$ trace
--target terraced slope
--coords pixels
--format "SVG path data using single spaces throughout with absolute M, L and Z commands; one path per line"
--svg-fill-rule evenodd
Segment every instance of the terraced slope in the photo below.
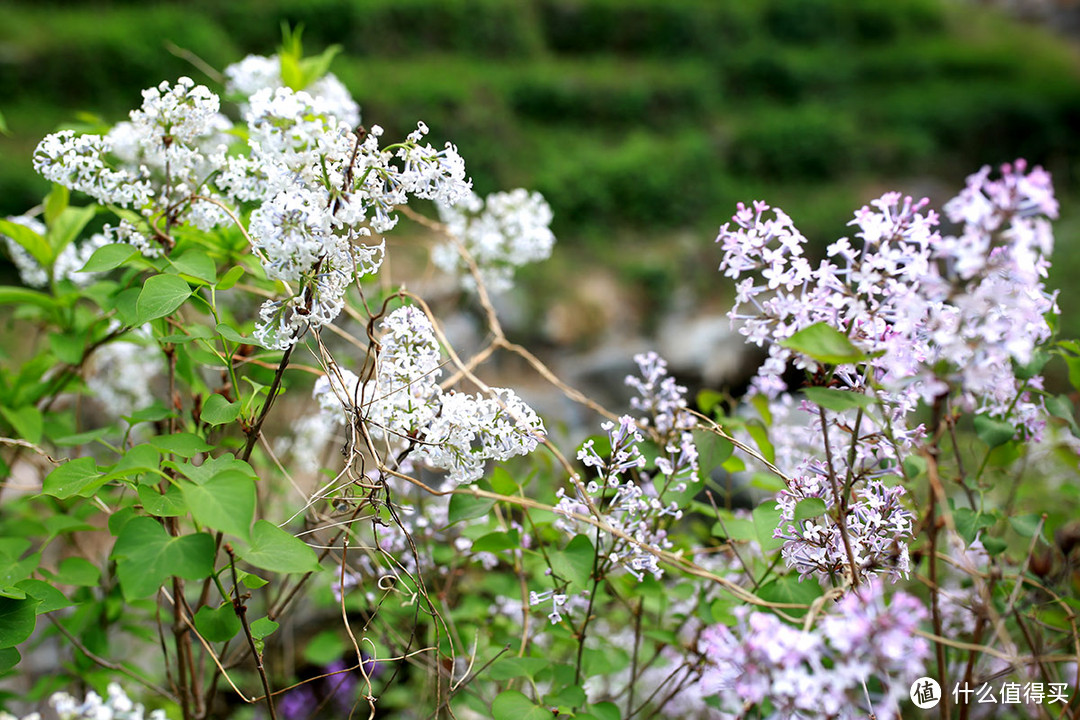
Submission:
M 361 101 L 365 122 L 384 124 L 393 137 L 422 117 L 438 137 L 458 143 L 480 191 L 523 185 L 543 190 L 556 210 L 559 236 L 585 238 L 601 249 L 615 236 L 646 235 L 687 227 L 710 234 L 738 200 L 765 194 L 789 208 L 808 232 L 834 235 L 852 206 L 895 180 L 933 173 L 957 183 L 974 166 L 1024 155 L 1050 165 L 1066 190 L 1074 185 L 1080 139 L 1080 77 L 1075 56 L 1062 42 L 991 13 L 933 0 L 278 0 L 44 3 L 9 0 L 0 29 L 0 105 L 13 134 L 0 140 L 0 213 L 18 212 L 34 202 L 43 186 L 29 171 L 28 154 L 41 135 L 89 108 L 114 121 L 139 102 L 138 89 L 184 73 L 212 84 L 212 80 L 180 55 L 180 47 L 218 69 L 250 52 L 269 53 L 280 39 L 279 22 L 303 23 L 305 46 L 312 52 L 338 42 L 345 51 L 332 67 Z

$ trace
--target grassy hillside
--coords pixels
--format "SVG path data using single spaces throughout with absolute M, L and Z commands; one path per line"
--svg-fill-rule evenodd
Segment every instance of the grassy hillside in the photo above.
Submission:
M 953 189 L 973 168 L 1023 155 L 1049 166 L 1066 193 L 1075 189 L 1080 142 L 1080 78 L 1076 56 L 1062 42 L 982 9 L 932 0 L 282 0 L 44 3 L 9 0 L 0 29 L 0 105 L 12 134 L 0 139 L 0 213 L 20 212 L 38 199 L 44 185 L 29 172 L 29 154 L 40 136 L 85 109 L 116 121 L 139 102 L 139 89 L 185 73 L 214 86 L 212 79 L 166 47 L 183 48 L 218 70 L 247 53 L 271 53 L 280 39 L 279 22 L 302 23 L 309 52 L 338 42 L 345 50 L 332 67 L 362 103 L 365 123 L 382 123 L 393 137 L 424 119 L 436 138 L 458 143 L 480 192 L 525 185 L 544 192 L 556 210 L 559 237 L 584 240 L 600 252 L 615 238 L 646 237 L 687 226 L 708 239 L 738 200 L 764 196 L 786 207 L 809 235 L 835 236 L 854 206 L 895 183 L 914 192 L 936 191 L 917 178 L 936 176 Z

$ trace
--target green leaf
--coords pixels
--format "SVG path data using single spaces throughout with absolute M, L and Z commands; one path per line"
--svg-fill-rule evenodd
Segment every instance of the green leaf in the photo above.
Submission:
M 311 664 L 323 666 L 341 658 L 345 651 L 345 643 L 337 633 L 327 630 L 318 633 L 308 642 L 304 649 L 303 654 L 304 659 Z
M 802 389 L 803 394 L 808 400 L 825 409 L 840 412 L 856 408 L 868 409 L 874 404 L 874 400 L 871 396 L 858 392 L 821 387 L 807 387 Z
M 0 305 L 13 305 L 17 306 L 26 305 L 33 305 L 47 309 L 51 309 L 55 307 L 57 303 L 51 296 L 41 292 L 20 287 L 0 286 Z
M 84 587 L 93 587 L 98 585 L 101 573 L 99 568 L 84 558 L 75 556 L 66 558 L 61 562 L 55 575 L 56 583 Z
M 992 418 L 985 414 L 975 415 L 974 424 L 977 436 L 991 448 L 997 447 L 1006 443 L 1014 437 L 1016 430 L 1011 424 L 1005 421 Z
M 37 615 L 36 611 L 39 601 L 31 598 L 23 599 L 16 599 L 0 597 L 0 649 L 10 648 L 27 640 L 33 632 L 36 622 Z
M 1067 364 L 1069 381 L 1071 386 L 1075 389 L 1080 389 L 1080 357 L 1063 354 L 1061 356 Z
M 68 607 L 74 605 L 64 594 L 48 582 L 36 579 L 25 579 L 16 585 L 29 597 L 38 601 L 39 603 L 35 611 L 38 615 Z
M 214 570 L 215 542 L 211 535 L 204 533 L 170 536 L 158 522 L 148 517 L 134 517 L 124 525 L 110 555 L 117 560 L 117 574 L 124 596 L 128 601 L 150 596 L 172 576 L 193 580 L 207 578 Z
M 140 443 L 127 451 L 109 474 L 124 477 L 133 476 L 158 469 L 161 461 L 161 455 L 155 447 L 147 443 Z
M 37 569 L 41 558 L 39 553 L 34 553 L 19 560 L 23 547 L 15 548 L 9 553 L 5 553 L 5 557 L 0 562 L 0 588 L 13 586 L 24 580 Z
M 149 278 L 144 285 L 138 297 L 136 304 L 136 311 L 140 324 L 168 315 L 181 306 L 191 296 L 191 290 L 187 282 L 178 276 L 162 274 Z
M 34 444 L 41 442 L 43 428 L 43 417 L 40 411 L 32 405 L 26 405 L 17 409 L 0 406 L 0 412 L 12 426 L 20 437 Z
M 699 452 L 699 463 L 702 477 L 708 477 L 709 472 L 713 469 L 721 466 L 733 455 L 734 447 L 730 441 L 713 433 L 696 429 L 693 433 L 694 442 Z
M 715 408 L 723 409 L 723 404 L 726 398 L 722 393 L 707 388 L 699 391 L 695 400 L 698 407 L 701 413 L 710 416 Z
M 583 689 L 577 685 L 563 686 L 559 691 L 547 693 L 544 698 L 546 703 L 557 706 L 576 707 L 585 704 L 587 698 Z
M 811 325 L 795 333 L 786 340 L 782 341 L 780 345 L 810 357 L 819 363 L 835 365 L 863 362 L 866 358 L 865 354 L 853 345 L 847 336 L 823 322 Z
M 65 436 L 53 439 L 54 444 L 65 447 L 69 447 L 83 445 L 94 442 L 106 436 L 110 431 L 108 427 L 103 427 L 88 431 Z
M 549 554 L 552 570 L 559 576 L 575 585 L 582 587 L 587 585 L 593 570 L 594 560 L 596 552 L 591 540 L 585 534 L 577 534 L 568 544 L 564 550 L 553 552 Z
M 162 405 L 155 403 L 155 404 L 145 408 L 140 409 L 125 417 L 131 424 L 135 424 L 145 422 L 156 422 L 177 416 L 173 412 L 168 410 Z
M 490 666 L 488 674 L 491 679 L 498 681 L 506 680 L 518 677 L 524 677 L 535 678 L 536 674 L 551 665 L 551 661 L 545 658 L 533 657 L 503 657 Z
M 749 541 L 758 539 L 754 523 L 751 519 L 734 517 L 731 513 L 721 509 L 718 521 L 714 526 L 713 533 L 715 537 L 738 541 Z
M 268 581 L 254 574 L 238 570 L 239 581 L 244 585 L 250 589 L 256 589 L 264 586 L 268 584 Z
M 176 258 L 170 258 L 172 265 L 181 273 L 197 280 L 212 284 L 216 281 L 216 264 L 203 250 L 193 249 Z
M 605 701 L 600 703 L 592 704 L 589 707 L 590 712 L 600 720 L 621 720 L 621 715 L 619 709 L 614 703 Z
M 756 535 L 763 552 L 768 554 L 783 546 L 783 540 L 773 537 L 773 533 L 779 524 L 781 512 L 775 505 L 775 501 L 768 500 L 755 508 L 752 513 Z
M 775 463 L 775 449 L 769 438 L 767 429 L 759 420 L 752 420 L 746 424 L 745 428 L 754 440 L 762 457 L 770 463 Z
M 321 569 L 314 551 L 305 543 L 266 520 L 258 520 L 251 533 L 251 544 L 241 555 L 242 559 L 256 567 L 276 572 L 289 573 L 317 572 Z
M 323 76 L 327 73 L 334 57 L 341 52 L 343 46 L 335 44 L 328 47 L 319 55 L 300 60 L 299 65 L 302 76 L 302 80 L 305 88 Z
M 245 272 L 243 266 L 234 266 L 222 276 L 216 285 L 216 289 L 222 291 L 230 289 L 238 282 Z
M 799 581 L 796 575 L 784 575 L 761 586 L 757 593 L 759 597 L 770 602 L 810 605 L 823 594 L 821 587 L 815 579 L 811 577 L 804 581 Z M 795 617 L 802 617 L 806 611 L 795 609 L 785 609 L 784 612 Z
M 997 520 L 995 516 L 988 514 L 974 511 L 969 508 L 960 508 L 952 512 L 957 531 L 967 544 L 972 543 L 979 532 L 984 529 L 993 526 Z
M 475 540 L 471 548 L 471 552 L 475 553 L 484 552 L 496 552 L 517 547 L 519 544 L 519 535 L 517 530 L 512 530 L 508 532 L 495 532 L 489 533 Z
M 157 436 L 151 440 L 152 445 L 164 453 L 168 453 L 186 458 L 190 458 L 197 454 L 210 451 L 214 448 L 198 436 L 192 433 L 175 433 L 171 435 Z
M 982 539 L 983 546 L 989 555 L 994 556 L 1003 552 L 1008 548 L 1008 543 L 1001 539 L 996 537 L 991 536 L 983 538 Z
M 64 534 L 80 531 L 94 530 L 98 529 L 86 522 L 77 518 L 66 515 L 54 515 L 43 518 L 42 522 L 45 527 L 48 534 L 46 538 L 46 542 L 50 541 L 54 538 Z
M 46 225 L 53 225 L 62 212 L 69 206 L 70 192 L 65 186 L 53 183 L 52 187 L 44 202 L 44 220 Z
M 14 648 L 5 648 L 0 650 L 0 673 L 5 673 L 17 666 L 21 660 L 21 656 L 18 650 Z
M 498 466 L 494 468 L 489 480 L 494 491 L 502 495 L 517 495 L 520 485 L 513 477 L 507 469 L 501 466 Z
M 97 249 L 78 272 L 87 273 L 98 273 L 110 271 L 122 265 L 139 253 L 133 246 L 123 243 L 106 244 Z
M 216 332 L 227 340 L 242 344 L 248 344 L 251 342 L 251 338 L 246 338 L 229 325 L 225 323 L 219 323 L 216 327 Z
M 196 628 L 205 639 L 211 642 L 225 642 L 235 637 L 241 628 L 241 623 L 231 602 L 227 602 L 214 610 L 208 606 L 204 606 L 195 614 L 194 621 Z
M 93 458 L 89 457 L 81 457 L 70 461 L 56 468 L 44 479 L 42 494 L 50 495 L 59 499 L 66 499 L 76 495 L 88 497 L 106 481 L 105 476 L 99 471 Z
M 157 517 L 179 517 L 187 514 L 188 510 L 183 494 L 177 486 L 173 485 L 169 487 L 165 494 L 161 494 L 155 487 L 140 485 L 137 489 L 139 499 L 147 513 Z
M 1030 538 L 1034 536 L 1039 526 L 1042 516 L 1037 514 L 1026 514 L 1028 515 L 1009 517 L 1010 526 L 1020 535 L 1024 537 Z
M 9 220 L 0 219 L 0 234 L 10 238 L 24 249 L 44 268 L 50 267 L 55 257 L 51 248 L 44 238 L 29 228 Z
M 219 474 L 227 470 L 235 470 L 247 475 L 253 479 L 257 478 L 254 471 L 248 463 L 238 460 L 230 453 L 226 453 L 218 457 L 205 459 L 203 463 L 197 466 L 187 462 L 178 462 L 173 465 L 180 473 L 197 484 L 202 484 Z
M 609 647 L 605 649 L 595 648 L 588 648 L 583 652 L 582 666 L 587 676 L 611 675 L 621 671 L 630 665 L 630 654 L 618 647 Z
M 229 402 L 224 396 L 215 393 L 209 396 L 204 403 L 200 418 L 209 425 L 219 425 L 234 421 L 240 414 L 241 406 L 240 402 Z
M 86 345 L 85 336 L 81 333 L 54 332 L 49 334 L 50 348 L 60 361 L 73 366 L 78 366 L 82 361 Z
M 824 515 L 826 511 L 826 506 L 823 500 L 819 498 L 805 498 L 796 504 L 794 512 L 794 520 L 797 527 L 801 526 L 803 521 Z
M 549 720 L 553 717 L 551 710 L 537 705 L 520 692 L 515 690 L 506 690 L 498 695 L 493 702 L 491 708 L 493 720 Z
M 261 640 L 266 638 L 278 629 L 279 623 L 264 617 L 251 622 L 249 626 L 252 636 L 256 639 Z
M 1064 420 L 1068 423 L 1073 434 L 1080 437 L 1080 425 L 1077 424 L 1075 417 L 1075 411 L 1072 402 L 1067 395 L 1061 395 L 1046 397 L 1044 400 L 1045 407 L 1050 414 Z
M 1027 364 L 1021 365 L 1018 364 L 1015 371 L 1015 376 L 1021 380 L 1028 380 L 1040 374 L 1051 357 L 1049 352 L 1042 348 L 1038 348 L 1033 352 L 1031 360 Z
M 452 525 L 458 522 L 487 515 L 495 503 L 492 499 L 477 497 L 463 492 L 452 495 L 449 502 L 448 517 L 448 525 Z
M 55 256 L 59 256 L 62 250 L 76 239 L 96 213 L 96 206 L 87 206 L 83 207 L 65 207 L 47 228 L 46 238 Z
M 144 322 L 139 319 L 137 307 L 137 303 L 143 289 L 142 287 L 132 287 L 124 290 L 117 294 L 112 300 L 112 304 L 123 323 L 128 326 L 136 326 L 140 325 Z
M 202 525 L 245 539 L 249 537 L 250 527 L 254 517 L 256 498 L 255 484 L 247 474 L 233 470 L 227 470 L 200 484 L 184 481 L 178 483 L 187 506 L 196 521 Z

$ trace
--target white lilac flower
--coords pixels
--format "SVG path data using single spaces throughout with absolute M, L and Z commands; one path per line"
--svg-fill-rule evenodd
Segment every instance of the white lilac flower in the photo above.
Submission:
M 216 182 L 235 203 L 260 203 L 251 216 L 250 237 L 269 277 L 299 285 L 291 298 L 270 301 L 263 306 L 255 336 L 267 347 L 283 349 L 295 343 L 307 325 L 317 327 L 333 321 L 343 306 L 345 292 L 354 280 L 379 270 L 385 245 L 364 245 L 372 230 L 385 233 L 398 222 L 392 210 L 407 203 L 410 196 L 454 202 L 469 190 L 463 163 L 451 145 L 441 152 L 419 142 L 427 128 L 423 124 L 392 152 L 378 148 L 381 129 L 376 126 L 361 136 L 339 121 L 319 96 L 280 87 L 259 89 L 251 98 L 247 117 L 251 158 L 231 160 Z
M 907 697 L 911 682 L 923 673 L 923 664 L 929 655 L 929 643 L 914 633 L 927 614 L 918 599 L 898 591 L 887 605 L 880 583 L 875 582 L 848 593 L 815 630 L 801 630 L 785 624 L 775 615 L 736 608 L 737 623 L 733 628 L 715 624 L 703 630 L 698 646 L 705 662 L 701 680 L 702 692 L 719 698 L 721 709 L 743 718 L 750 710 L 771 707 L 772 713 L 761 717 L 848 720 L 867 717 L 867 687 L 872 679 L 879 681 L 883 692 L 871 697 L 873 713 L 881 720 L 899 718 L 899 700 Z
M 143 105 L 130 113 L 130 121 L 120 123 L 104 136 L 63 131 L 48 136 L 39 144 L 34 156 L 34 168 L 49 180 L 89 195 L 99 202 L 142 211 L 147 216 L 164 215 L 167 224 L 189 223 L 205 231 L 228 221 L 228 215 L 215 205 L 193 199 L 200 194 L 221 200 L 206 184 L 215 173 L 224 167 L 231 123 L 219 111 L 219 98 L 205 86 L 197 85 L 189 78 L 182 77 L 174 84 L 165 82 L 143 91 Z
M 38 145 L 33 156 L 34 169 L 46 179 L 64 186 L 72 190 L 83 192 L 103 204 L 113 204 L 127 208 L 141 209 L 151 202 L 154 192 L 146 178 L 112 166 L 105 160 L 112 147 L 106 137 L 95 135 L 77 135 L 70 129 L 47 135 Z
M 511 288 L 514 270 L 523 265 L 547 259 L 550 255 L 555 239 L 550 229 L 552 209 L 539 193 L 517 189 L 509 192 L 496 192 L 483 199 L 471 192 L 455 205 L 437 204 L 439 214 L 449 233 L 459 240 L 477 263 L 486 288 L 492 292 L 500 292 Z M 473 288 L 475 283 L 457 249 L 452 243 L 445 243 L 433 247 L 432 258 L 436 265 L 446 272 L 460 275 L 464 287 Z
M 146 257 L 153 258 L 162 256 L 163 252 L 161 246 L 152 242 L 148 236 L 137 226 L 126 219 L 121 219 L 117 225 L 107 224 L 103 226 L 103 234 L 109 243 L 121 243 L 130 245 Z
M 107 690 L 107 697 L 103 699 L 96 693 L 90 690 L 81 704 L 77 699 L 65 692 L 54 693 L 49 700 L 60 720 L 145 720 L 168 720 L 163 710 L 155 710 L 145 715 L 144 706 L 131 700 L 121 686 L 116 683 L 109 683 Z
M 117 417 L 129 415 L 152 404 L 154 397 L 151 387 L 154 378 L 161 375 L 164 369 L 164 358 L 149 341 L 150 334 L 145 328 L 133 332 L 132 340 L 118 339 L 98 347 L 91 356 L 87 366 L 86 385 L 110 415 Z
M 321 457 L 327 445 L 334 436 L 337 425 L 333 416 L 322 412 L 311 415 L 306 415 L 294 421 L 291 427 L 291 434 L 282 434 L 274 440 L 274 452 L 280 458 L 289 453 L 296 467 L 303 473 L 313 473 L 319 470 Z
M 573 482 L 569 493 L 564 489 L 557 490 L 556 525 L 568 533 L 576 533 L 580 528 L 574 515 L 591 515 L 590 505 L 602 513 L 600 519 L 620 533 L 598 537 L 600 555 L 613 566 L 619 566 L 641 581 L 646 572 L 658 578 L 663 574 L 655 553 L 672 547 L 665 528 L 671 521 L 681 519 L 683 511 L 678 502 L 666 493 L 683 493 L 690 483 L 699 481 L 698 453 L 691 430 L 695 423 L 687 408 L 686 389 L 668 375 L 666 362 L 654 352 L 635 355 L 641 376 L 627 376 L 625 383 L 637 391 L 637 396 L 631 399 L 631 406 L 643 415 L 638 419 L 623 415 L 617 423 L 607 422 L 600 425 L 608 434 L 610 451 L 601 456 L 592 439 L 585 441 L 576 458 L 586 466 L 596 470 L 596 477 L 582 484 Z M 640 428 L 646 428 L 663 451 L 655 458 L 655 472 L 646 470 L 647 461 L 639 447 L 644 440 Z
M 647 476 L 642 471 L 647 461 L 638 447 L 644 440 L 631 416 L 622 416 L 618 423 L 606 422 L 600 426 L 608 433 L 610 452 L 603 456 L 598 453 L 592 440 L 586 440 L 578 454 L 578 460 L 588 467 L 596 469 L 597 477 L 585 484 L 583 494 L 581 483 L 572 483 L 570 495 L 562 488 L 557 490 L 556 515 L 560 515 L 555 524 L 567 533 L 576 534 L 580 522 L 573 515 L 591 515 L 590 504 L 600 513 L 600 520 L 619 532 L 597 535 L 598 553 L 612 567 L 620 567 L 640 581 L 647 573 L 658 579 L 663 573 L 655 553 L 672 547 L 663 523 L 659 522 L 664 517 L 679 518 L 683 513 L 675 501 L 662 502 L 657 483 L 646 483 Z
M 281 58 L 276 55 L 270 57 L 253 55 L 248 55 L 244 59 L 225 68 L 224 72 L 226 79 L 225 87 L 226 95 L 247 99 L 262 89 L 276 90 L 285 86 L 281 74 Z M 302 89 L 312 95 L 321 99 L 327 112 L 337 118 L 343 125 L 354 127 L 360 123 L 360 109 L 340 80 L 333 73 L 329 72 Z M 247 112 L 247 102 L 241 104 L 241 112 Z
M 69 280 L 77 286 L 87 286 L 99 276 L 95 273 L 82 273 L 78 272 L 86 263 L 96 250 L 108 242 L 107 237 L 98 232 L 82 243 L 72 242 L 63 248 L 53 262 L 52 274 L 55 280 Z M 46 287 L 49 282 L 49 276 L 45 268 L 22 246 L 9 237 L 0 234 L 5 242 L 9 256 L 19 272 L 21 281 L 26 285 L 32 287 Z M 32 217 L 24 215 L 7 217 L 10 221 L 26 227 L 38 235 L 44 237 L 46 229 L 43 223 Z
M 406 306 L 394 311 L 381 322 L 375 377 L 364 384 L 350 371 L 331 369 L 331 379 L 322 378 L 315 386 L 315 396 L 324 410 L 338 417 L 360 417 L 373 441 L 386 444 L 397 451 L 408 448 L 414 458 L 433 468 L 447 471 L 449 481 L 456 483 L 472 482 L 480 478 L 487 460 L 502 461 L 532 452 L 544 434 L 543 420 L 510 389 L 492 388 L 490 396 L 444 391 L 437 382 L 441 373 L 442 357 L 431 323 L 425 314 L 413 306 Z

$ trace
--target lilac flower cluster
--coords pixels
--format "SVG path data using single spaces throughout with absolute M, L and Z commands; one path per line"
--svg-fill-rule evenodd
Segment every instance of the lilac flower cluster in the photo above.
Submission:
M 269 279 L 285 282 L 290 296 L 264 302 L 254 337 L 267 348 L 285 349 L 295 343 L 306 328 L 330 324 L 342 311 L 346 291 L 354 280 L 379 271 L 385 243 L 365 244 L 372 232 L 388 232 L 398 222 L 392 211 L 415 196 L 452 206 L 471 192 L 463 161 L 451 143 L 438 150 L 422 140 L 429 129 L 422 123 L 400 143 L 380 149 L 381 127 L 352 130 L 360 111 L 337 79 L 327 75 L 302 92 L 280 86 L 280 66 L 272 72 L 273 59 L 252 57 L 226 71 L 230 90 L 244 94 L 248 153 L 229 156 L 232 124 L 221 112 L 218 95 L 186 78 L 143 91 L 143 105 L 105 135 L 77 135 L 71 130 L 48 135 L 35 150 L 34 168 L 49 180 L 87 194 L 100 203 L 140 212 L 123 214 L 119 225 L 106 227 L 107 242 L 128 242 L 150 257 L 171 244 L 170 228 L 187 224 L 206 231 L 227 222 L 253 206 L 247 233 Z
M 634 408 L 646 414 L 640 421 L 630 416 L 620 416 L 618 423 L 606 422 L 600 426 L 608 433 L 610 452 L 601 456 L 591 439 L 584 443 L 577 457 L 585 466 L 596 469 L 597 477 L 582 486 L 579 481 L 572 485 L 572 496 L 560 487 L 555 511 L 565 517 L 557 523 L 567 532 L 578 532 L 579 524 L 573 515 L 591 515 L 590 506 L 596 508 L 604 522 L 632 540 L 616 535 L 598 537 L 601 555 L 609 566 L 620 566 L 641 581 L 647 572 L 658 579 L 662 574 L 657 558 L 649 549 L 666 550 L 672 547 L 665 528 L 671 520 L 682 518 L 683 511 L 676 500 L 664 498 L 669 493 L 681 493 L 698 478 L 698 453 L 689 429 L 693 424 L 685 399 L 686 389 L 667 376 L 666 363 L 654 353 L 635 355 L 643 377 L 629 376 L 626 382 L 640 393 L 632 402 Z M 644 471 L 648 461 L 639 448 L 644 441 L 638 424 L 654 431 L 664 453 L 655 459 L 656 474 Z
M 549 227 L 553 217 L 551 208 L 540 194 L 519 188 L 508 192 L 495 192 L 483 199 L 471 192 L 455 205 L 438 204 L 439 214 L 449 233 L 461 242 L 477 264 L 486 289 L 491 292 L 502 292 L 512 287 L 513 273 L 517 267 L 549 258 L 555 239 Z M 464 288 L 473 289 L 475 284 L 454 244 L 445 243 L 432 248 L 432 261 L 446 272 L 460 275 Z
M 815 474 L 795 476 L 788 487 L 777 495 L 777 506 L 781 511 L 780 525 L 774 532 L 774 537 L 785 539 L 781 554 L 787 565 L 795 569 L 802 578 L 818 573 L 832 577 L 844 577 L 851 573 L 847 549 L 849 545 L 853 560 L 861 576 L 884 572 L 894 580 L 907 577 L 910 570 L 910 560 L 906 541 L 913 536 L 913 513 L 904 508 L 900 501 L 906 492 L 899 486 L 888 487 L 881 479 L 872 479 L 855 492 L 856 499 L 843 508 L 845 527 L 841 528 L 834 516 L 840 516 L 824 467 L 818 466 Z M 797 522 L 795 518 L 797 504 L 808 497 L 823 500 L 825 510 L 822 515 Z M 843 536 L 846 530 L 847 547 Z
M 382 129 L 375 125 L 365 135 L 354 132 L 333 114 L 340 109 L 307 92 L 278 87 L 261 89 L 251 97 L 247 118 L 251 155 L 232 159 L 217 181 L 238 202 L 257 202 L 249 228 L 253 246 L 261 258 L 269 278 L 297 284 L 289 299 L 264 302 L 256 335 L 267 347 L 285 348 L 294 343 L 307 325 L 317 327 L 333 321 L 343 308 L 345 293 L 353 280 L 379 271 L 386 244 L 364 245 L 372 230 L 382 233 L 392 229 L 398 220 L 390 212 L 413 196 L 453 204 L 470 191 L 463 163 L 452 144 L 439 151 L 421 141 L 428 131 L 423 123 L 392 150 L 378 147 Z
M 1051 335 L 1045 316 L 1058 308 L 1044 284 L 1053 243 L 1050 221 L 1058 214 L 1049 175 L 1039 167 L 1028 173 L 1023 161 L 1003 166 L 1001 180 L 989 180 L 989 167 L 970 177 L 964 191 L 944 206 L 948 218 L 961 226 L 959 235 L 941 235 L 938 215 L 899 193 L 888 193 L 854 215 L 859 247 L 844 237 L 828 247 L 827 256 L 815 269 L 804 256 L 805 240 L 786 214 L 763 203 L 743 206 L 717 237 L 725 252 L 720 268 L 737 282 L 737 298 L 730 317 L 741 322 L 740 332 L 758 346 L 768 342 L 770 357 L 754 381 L 754 390 L 773 398 L 787 389 L 780 376 L 787 361 L 813 370 L 814 363 L 779 344 L 799 330 L 823 321 L 843 333 L 869 356 L 870 378 L 849 367 L 840 369 L 841 382 L 850 389 L 860 390 L 873 380 L 888 391 L 882 403 L 905 415 L 919 399 L 927 401 L 951 391 L 967 409 L 1002 417 L 1012 412 L 1033 435 L 1041 429 L 1037 399 L 1027 396 L 1025 385 L 1014 376 L 1013 363 L 1028 363 L 1036 346 Z M 1027 387 L 1038 389 L 1040 379 L 1027 380 Z
M 847 594 L 815 630 L 801 630 L 787 625 L 774 615 L 737 608 L 737 626 L 713 625 L 702 632 L 698 648 L 707 664 L 701 678 L 704 693 L 719 697 L 722 709 L 735 718 L 753 717 L 852 720 L 873 716 L 881 720 L 899 717 L 898 701 L 907 697 L 911 681 L 923 674 L 923 663 L 929 655 L 929 643 L 914 633 L 927 614 L 918 599 L 898 591 L 887 605 L 880 583 L 873 582 Z M 880 692 L 874 689 L 874 681 L 880 682 Z M 772 714 L 760 714 L 769 706 Z
M 282 76 L 282 59 L 279 55 L 268 56 L 248 55 L 244 59 L 225 68 L 225 95 L 241 99 L 240 110 L 245 114 L 249 109 L 246 100 L 264 89 L 276 90 L 285 86 Z M 345 126 L 354 127 L 360 123 L 360 108 L 340 80 L 330 71 L 301 89 L 320 100 L 324 110 L 335 117 Z
M 532 452 L 545 433 L 542 419 L 510 389 L 492 387 L 490 396 L 444 391 L 437 382 L 443 359 L 430 321 L 421 310 L 407 305 L 388 315 L 381 323 L 380 351 L 377 356 L 375 378 L 365 384 L 350 371 L 335 368 L 316 383 L 314 394 L 321 407 L 340 421 L 361 419 L 372 439 L 396 452 L 409 447 L 411 457 L 431 467 L 447 471 L 450 482 L 469 483 L 479 479 L 488 460 L 502 461 Z
M 964 191 L 944 206 L 949 220 L 960 227 L 957 236 L 940 233 L 938 214 L 898 193 L 888 193 L 855 214 L 857 244 L 844 237 L 828 246 L 825 259 L 814 268 L 805 257 L 805 240 L 786 214 L 763 203 L 743 206 L 718 235 L 724 251 L 721 269 L 737 282 L 736 304 L 729 315 L 752 344 L 768 344 L 769 356 L 752 383 L 752 393 L 765 396 L 775 431 L 777 466 L 796 477 L 777 501 L 784 514 L 777 536 L 785 538 L 784 559 L 800 572 L 835 572 L 850 562 L 841 537 L 846 526 L 856 565 L 871 573 L 886 569 L 894 578 L 906 574 L 910 514 L 899 505 L 903 490 L 886 488 L 879 478 L 899 474 L 900 461 L 926 434 L 924 426 L 910 422 L 918 405 L 948 398 L 956 408 L 1014 421 L 1037 441 L 1045 424 L 1041 398 L 1042 377 L 1018 378 L 1013 367 L 1030 362 L 1036 346 L 1051 336 L 1046 316 L 1058 310 L 1044 284 L 1053 242 L 1050 221 L 1058 211 L 1048 173 L 1020 162 L 1002 167 L 1002 178 L 991 181 L 989 167 L 970 177 Z M 847 409 L 826 410 L 807 398 L 796 404 L 781 376 L 788 362 L 812 372 L 821 370 L 813 360 L 782 345 L 796 332 L 821 322 L 843 333 L 867 359 L 859 364 L 839 364 L 827 375 L 831 390 L 852 393 Z M 822 498 L 832 514 L 823 522 L 792 523 L 794 503 L 806 497 Z M 832 498 L 841 486 L 847 496 Z
M 204 86 L 195 84 L 190 78 L 182 77 L 174 85 L 164 81 L 156 87 L 143 90 L 143 105 L 130 113 L 130 121 L 119 123 L 106 135 L 77 135 L 70 129 L 46 136 L 35 150 L 33 162 L 36 171 L 47 179 L 86 194 L 103 204 L 111 204 L 141 212 L 144 217 L 163 219 L 170 223 L 187 222 L 205 231 L 225 221 L 227 217 L 216 205 L 193 201 L 192 196 L 203 191 L 212 174 L 224 165 L 232 124 L 220 111 L 220 98 Z

